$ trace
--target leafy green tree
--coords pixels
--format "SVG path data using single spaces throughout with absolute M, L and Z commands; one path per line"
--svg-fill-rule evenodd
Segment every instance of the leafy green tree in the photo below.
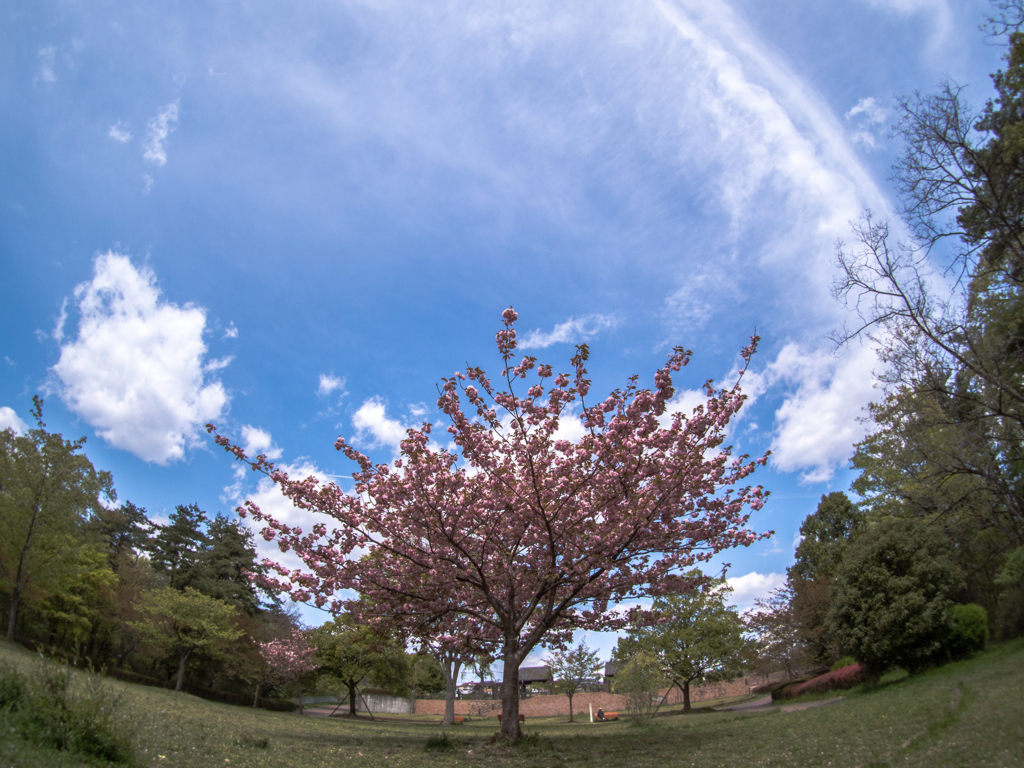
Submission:
M 357 624 L 347 615 L 341 615 L 312 632 L 311 642 L 317 647 L 319 666 L 325 672 L 333 676 L 347 692 L 349 703 L 349 715 L 354 718 L 357 713 L 357 694 L 359 685 L 366 680 L 371 680 L 380 687 L 403 692 L 408 686 L 410 667 L 403 645 L 399 640 L 388 633 L 377 631 L 370 626 Z
M 138 507 L 130 501 L 126 501 L 119 507 L 109 509 L 101 508 L 95 511 L 86 524 L 86 531 L 97 538 L 107 550 L 111 566 L 116 572 L 120 564 L 128 557 L 138 558 L 151 549 L 151 537 L 153 525 L 146 516 L 146 510 Z
M 117 579 L 105 554 L 88 543 L 81 542 L 77 550 L 67 553 L 60 578 L 56 581 L 51 592 L 42 602 L 43 613 L 50 624 L 59 644 L 70 638 L 77 653 L 90 637 L 94 638 L 101 624 L 108 623 L 114 607 L 115 588 Z
M 600 665 L 597 652 L 588 648 L 585 642 L 581 642 L 576 648 L 553 652 L 548 662 L 554 682 L 553 691 L 567 695 L 569 703 L 570 722 L 574 722 L 572 701 L 575 694 L 594 674 Z
M 747 631 L 754 641 L 756 649 L 756 671 L 764 675 L 784 669 L 791 681 L 798 670 L 806 664 L 808 659 L 807 649 L 793 605 L 793 591 L 788 584 L 775 590 L 766 598 L 756 598 L 753 608 L 744 614 L 743 618 Z
M 697 681 L 721 679 L 746 663 L 752 654 L 752 645 L 744 637 L 746 628 L 736 609 L 725 605 L 731 591 L 722 578 L 707 581 L 688 592 L 656 598 L 650 611 L 631 625 L 625 637 L 620 638 L 615 653 L 617 659 L 628 659 L 640 652 L 647 652 L 659 661 L 663 676 L 680 689 L 684 698 L 684 711 L 690 710 L 690 684 Z
M 171 514 L 167 525 L 159 527 L 153 539 L 151 560 L 155 571 L 163 575 L 171 588 L 181 590 L 189 586 L 196 587 L 195 583 L 203 578 L 202 566 L 204 555 L 210 543 L 204 530 L 209 521 L 205 512 L 195 504 L 176 506 L 175 511 Z
M 801 540 L 795 552 L 796 563 L 789 569 L 789 573 L 811 581 L 829 581 L 841 563 L 845 550 L 851 539 L 866 528 L 866 519 L 844 492 L 833 492 L 822 496 L 816 511 L 806 518 L 800 528 Z
M 840 276 L 833 292 L 858 310 L 860 322 L 836 335 L 839 342 L 866 335 L 879 343 L 887 398 L 871 410 L 877 429 L 858 448 L 855 465 L 864 470 L 860 484 L 872 508 L 898 514 L 941 517 L 947 534 L 957 541 L 957 557 L 966 575 L 967 598 L 997 609 L 998 623 L 1008 635 L 1024 631 L 1024 591 L 1001 587 L 995 579 L 1012 551 L 1024 544 L 1024 232 L 1024 37 L 1024 5 L 1018 0 L 999 0 L 1000 17 L 992 23 L 994 32 L 1006 42 L 1005 69 L 992 76 L 997 96 L 977 112 L 968 105 L 961 87 L 947 80 L 936 92 L 901 100 L 895 130 L 907 147 L 893 171 L 902 195 L 902 217 L 913 237 L 899 243 L 890 238 L 888 224 L 865 218 L 856 230 L 859 247 L 838 249 Z
M 898 665 L 912 674 L 941 659 L 953 626 L 953 596 L 960 587 L 961 575 L 953 560 L 951 544 L 939 530 L 914 519 L 886 519 L 871 527 L 851 543 L 835 578 L 827 624 L 838 640 L 843 651 L 854 657 L 876 675 Z
M 204 593 L 235 605 L 248 614 L 254 615 L 260 610 L 260 600 L 253 582 L 246 574 L 263 574 L 264 568 L 258 562 L 251 532 L 238 520 L 230 519 L 219 513 L 209 522 L 206 533 L 208 543 L 196 567 L 199 571 L 195 586 Z
M 195 652 L 215 653 L 226 644 L 238 639 L 243 633 L 234 627 L 233 621 L 237 615 L 236 609 L 223 601 L 217 600 L 187 586 L 181 591 L 170 587 L 149 591 L 143 599 L 141 609 L 144 619 L 132 624 L 148 642 L 163 652 L 176 654 L 179 662 L 175 690 L 181 691 L 188 662 Z
M 433 656 L 427 653 L 417 653 L 411 659 L 411 674 L 410 685 L 413 690 L 422 692 L 429 695 L 437 694 L 446 691 L 445 672 L 440 662 Z
M 801 541 L 796 550 L 794 566 L 789 567 L 787 583 L 791 602 L 791 616 L 809 654 L 818 662 L 830 664 L 839 657 L 837 646 L 825 627 L 831 581 L 851 539 L 864 530 L 867 524 L 865 515 L 861 513 L 845 493 L 833 492 L 822 496 L 816 511 L 806 518 L 800 528 Z
M 13 639 L 19 609 L 26 590 L 36 585 L 45 595 L 66 570 L 69 554 L 79 550 L 82 527 L 87 517 L 104 509 L 101 500 L 113 501 L 116 497 L 111 474 L 103 471 L 97 472 L 82 450 L 86 440 L 66 441 L 60 434 L 47 432 L 42 417 L 43 400 L 35 396 L 32 412 L 38 426 L 21 437 L 9 429 L 0 432 L 0 584 L 10 595 L 7 638 Z
M 640 651 L 620 666 L 615 675 L 613 686 L 613 692 L 625 695 L 628 712 L 634 722 L 644 722 L 652 717 L 656 708 L 656 699 L 665 679 L 661 663 L 654 655 L 645 651 Z

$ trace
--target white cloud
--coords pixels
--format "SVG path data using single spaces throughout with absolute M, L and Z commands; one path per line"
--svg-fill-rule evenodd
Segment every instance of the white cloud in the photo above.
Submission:
M 178 103 L 174 102 L 167 105 L 155 116 L 148 121 L 148 127 L 149 131 L 144 150 L 144 159 L 159 166 L 165 165 L 167 161 L 166 145 L 169 135 L 176 127 L 178 120 Z
M 227 329 L 225 329 L 223 338 L 228 339 L 228 338 L 233 339 L 238 337 L 239 332 L 237 327 L 232 322 Z
M 5 406 L 0 407 L 0 431 L 8 429 L 12 429 L 16 435 L 24 434 L 28 430 L 28 426 L 17 414 L 12 408 Z
M 873 367 L 878 363 L 875 351 L 867 346 L 844 350 L 839 357 L 824 349 L 810 350 L 796 343 L 789 343 L 783 347 L 776 358 L 762 372 L 750 371 L 744 379 L 744 390 L 750 398 L 748 405 L 774 387 L 785 387 L 784 402 L 775 412 L 771 465 L 784 472 L 804 471 L 802 480 L 809 483 L 827 481 L 837 468 L 852 456 L 854 443 L 863 438 L 866 427 L 858 420 L 863 414 L 863 409 L 876 395 Z
M 728 598 L 727 602 L 743 611 L 748 610 L 753 604 L 756 599 L 766 597 L 777 588 L 784 586 L 786 579 L 786 575 L 782 573 L 774 573 L 762 574 L 755 571 L 742 576 L 727 578 L 727 585 L 733 589 Z
M 852 125 L 851 139 L 855 142 L 870 148 L 875 148 L 880 140 L 888 118 L 888 110 L 877 103 L 873 97 L 864 97 L 845 114 L 845 119 Z
M 572 318 L 555 326 L 553 330 L 546 333 L 539 330 L 534 330 L 524 335 L 518 343 L 519 349 L 543 349 L 558 343 L 586 341 L 592 338 L 602 330 L 615 327 L 619 322 L 616 317 L 598 314 L 591 314 L 578 318 Z
M 389 417 L 385 403 L 379 396 L 366 400 L 353 416 L 353 424 L 358 431 L 354 439 L 364 447 L 390 447 L 396 455 L 400 452 L 400 442 L 405 439 L 408 427 L 397 420 Z
M 226 498 L 240 507 L 246 499 L 256 504 L 262 512 L 269 514 L 276 520 L 291 527 L 299 527 L 305 532 L 309 532 L 314 524 L 325 521 L 323 514 L 297 508 L 281 492 L 279 487 L 268 477 L 261 475 L 254 489 L 246 487 L 245 480 L 253 474 L 238 464 L 235 468 L 236 482 L 224 489 Z M 299 569 L 306 570 L 305 565 L 293 550 L 282 554 L 276 541 L 267 541 L 259 534 L 263 526 L 247 517 L 244 522 L 249 529 L 253 531 L 255 547 L 260 559 L 268 558 L 292 570 Z M 278 467 L 294 480 L 301 480 L 311 476 L 324 477 L 316 465 L 308 461 L 301 461 L 295 464 L 285 464 Z M 254 430 L 263 434 L 261 430 Z
M 62 302 L 59 314 L 55 323 L 54 329 L 51 334 L 51 337 L 59 343 L 63 340 L 64 334 L 64 328 L 67 318 L 67 308 L 68 300 L 66 296 Z
M 345 379 L 334 375 L 320 374 L 317 394 L 320 396 L 326 396 L 336 391 L 341 390 L 342 394 L 345 394 Z
M 40 59 L 40 67 L 38 79 L 44 82 L 51 83 L 55 82 L 57 78 L 54 71 L 55 59 L 55 47 L 51 46 L 47 46 L 38 51 L 38 55 Z
M 872 7 L 887 12 L 905 16 L 921 13 L 931 16 L 932 32 L 929 38 L 928 47 L 931 53 L 935 53 L 947 39 L 953 30 L 953 15 L 952 10 L 947 0 L 861 0 Z
M 253 458 L 260 454 L 265 454 L 268 459 L 275 460 L 281 457 L 282 453 L 281 449 L 274 444 L 270 433 L 262 429 L 248 425 L 244 425 L 241 431 L 244 451 L 248 457 Z
M 132 138 L 132 134 L 126 128 L 122 128 L 122 124 L 120 121 L 109 128 L 108 136 L 113 140 L 123 144 L 129 142 Z
M 189 305 L 181 307 L 163 299 L 150 269 L 136 269 L 128 257 L 111 251 L 96 258 L 93 279 L 76 287 L 75 297 L 80 316 L 77 338 L 62 345 L 60 359 L 52 370 L 59 380 L 60 395 L 69 408 L 94 427 L 99 435 L 113 446 L 126 450 L 147 461 L 164 464 L 183 458 L 186 448 L 198 440 L 201 425 L 220 416 L 230 400 L 220 381 L 207 379 L 204 363 L 207 348 L 203 341 L 206 319 L 205 309 Z

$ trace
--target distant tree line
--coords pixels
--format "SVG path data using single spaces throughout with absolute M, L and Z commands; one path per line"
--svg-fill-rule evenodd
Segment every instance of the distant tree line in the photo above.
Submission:
M 187 683 L 234 694 L 289 693 L 312 689 L 354 697 L 356 686 L 372 683 L 404 694 L 417 687 L 432 693 L 445 690 L 444 673 L 432 658 L 407 654 L 398 639 L 352 625 L 344 616 L 314 632 L 302 630 L 294 609 L 288 609 L 251 577 L 262 573 L 250 532 L 240 521 L 220 513 L 211 515 L 195 504 L 179 504 L 164 525 L 153 522 L 145 510 L 129 501 L 117 504 L 112 475 L 95 469 L 84 452 L 85 438 L 71 442 L 45 428 L 41 399 L 35 398 L 32 413 L 37 426 L 20 436 L 9 429 L 0 432 L 0 606 L 6 619 L 6 638 L 98 668 L 109 668 L 130 679 L 165 683 L 179 690 Z M 313 647 L 316 653 L 301 653 L 302 645 Z

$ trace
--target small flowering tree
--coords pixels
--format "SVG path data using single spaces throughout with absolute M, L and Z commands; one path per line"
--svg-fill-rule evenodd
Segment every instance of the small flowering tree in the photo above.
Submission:
M 282 679 L 293 680 L 297 683 L 299 700 L 299 713 L 303 712 L 301 680 L 302 675 L 319 667 L 316 658 L 317 648 L 310 645 L 307 633 L 297 628 L 292 628 L 290 638 L 260 643 L 260 655 L 268 667 L 274 670 Z
M 600 402 L 588 401 L 587 345 L 578 345 L 569 373 L 560 373 L 528 356 L 516 361 L 516 313 L 509 307 L 496 340 L 503 363 L 499 388 L 477 367 L 443 380 L 437 405 L 448 421 L 454 452 L 430 443 L 432 424 L 408 430 L 398 461 L 378 465 L 339 438 L 335 446 L 357 464 L 354 494 L 313 477 L 293 481 L 263 456 L 252 459 L 221 434 L 216 442 L 274 480 L 294 505 L 326 515 L 308 533 L 277 521 L 250 502 L 238 511 L 266 524 L 262 535 L 285 551 L 294 550 L 308 568 L 294 571 L 267 561 L 278 575 L 264 579 L 267 586 L 338 612 L 359 609 L 341 597 L 342 590 L 355 589 L 374 608 L 366 620 L 407 623 L 412 616 L 466 615 L 473 642 L 496 643 L 504 666 L 502 693 L 502 737 L 514 741 L 521 736 L 518 718 L 518 667 L 537 644 L 566 644 L 574 629 L 622 628 L 627 619 L 608 610 L 609 604 L 645 594 L 686 591 L 689 580 L 679 574 L 727 548 L 749 544 L 761 537 L 746 528 L 750 510 L 761 509 L 766 494 L 760 486 L 735 487 L 768 458 L 733 457 L 724 443 L 725 429 L 745 399 L 738 386 L 718 390 L 708 381 L 704 386 L 706 400 L 689 415 L 669 412 L 674 374 L 689 362 L 691 353 L 676 347 L 654 377 L 654 389 L 641 388 L 635 376 Z M 583 437 L 563 440 L 559 427 L 575 418 L 583 428 Z M 748 365 L 757 340 L 741 352 Z

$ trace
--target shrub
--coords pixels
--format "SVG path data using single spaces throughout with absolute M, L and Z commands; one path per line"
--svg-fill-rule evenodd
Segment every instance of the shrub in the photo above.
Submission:
M 261 698 L 258 701 L 259 707 L 269 711 L 290 712 L 294 711 L 298 709 L 298 704 L 290 700 L 285 699 Z
M 8 661 L 4 660 L 0 662 L 0 708 L 10 708 L 13 712 L 21 706 L 25 693 L 25 684 L 23 678 Z
M 831 665 L 830 671 L 835 671 L 857 663 L 855 659 L 851 656 L 844 656 Z
M 790 698 L 788 691 L 797 687 L 815 678 L 818 673 L 809 673 L 798 677 L 790 681 L 786 681 L 778 685 L 771 690 L 771 694 L 773 701 L 783 698 Z
M 952 547 L 941 531 L 913 519 L 887 519 L 870 528 L 851 542 L 833 582 L 830 608 L 826 623 L 843 650 L 862 662 L 874 676 L 898 665 L 911 674 L 942 659 L 953 624 L 951 596 L 960 585 L 960 574 L 952 559 Z
M 947 645 L 950 657 L 954 659 L 961 659 L 966 658 L 984 649 L 988 633 L 988 622 L 987 613 L 982 606 L 975 604 L 963 604 L 953 606 L 952 611 L 954 626 Z
M 795 686 L 788 687 L 784 693 L 784 698 L 795 698 L 805 694 L 826 692 L 832 690 L 845 690 L 866 682 L 869 676 L 866 666 L 859 664 L 853 664 L 819 676 Z
M 425 751 L 448 751 L 455 748 L 456 745 L 447 732 L 444 731 L 439 734 L 434 734 L 429 737 L 424 747 Z
M 101 676 L 90 671 L 78 691 L 72 690 L 72 675 L 68 666 L 40 657 L 31 675 L 27 680 L 9 666 L 0 671 L 0 689 L 12 716 L 9 721 L 13 731 L 30 741 L 47 746 L 98 758 L 115 763 L 135 763 L 132 728 L 119 711 L 120 697 L 111 695 Z

